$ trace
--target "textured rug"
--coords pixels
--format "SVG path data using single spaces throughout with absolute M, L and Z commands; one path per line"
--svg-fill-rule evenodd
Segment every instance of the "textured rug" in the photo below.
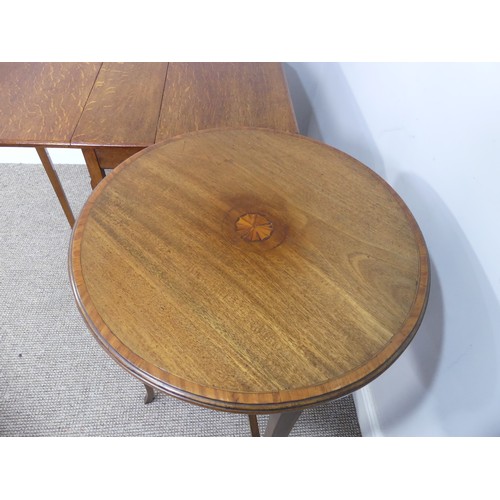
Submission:
M 88 331 L 75 305 L 68 278 L 67 255 L 71 230 L 41 165 L 0 164 L 0 436 L 250 436 L 247 416 L 204 409 L 161 394 L 149 406 L 143 403 L 144 387 L 107 356 Z M 353 399 L 349 397 L 305 410 L 292 431 L 291 436 L 339 436 L 352 437 L 361 435 Z M 90 192 L 89 178 L 84 165 L 58 165 L 56 168 L 76 218 Z M 258 416 L 261 431 L 265 428 L 267 416 Z

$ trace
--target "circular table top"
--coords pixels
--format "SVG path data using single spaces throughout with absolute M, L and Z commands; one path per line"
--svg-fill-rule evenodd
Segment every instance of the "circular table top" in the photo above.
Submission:
M 70 251 L 70 277 L 78 305 L 89 327 L 104 349 L 122 366 L 145 383 L 181 399 L 212 408 L 240 412 L 267 413 L 305 407 L 350 393 L 374 379 L 402 353 L 416 332 L 426 307 L 429 285 L 428 253 L 421 233 L 408 208 L 389 185 L 368 168 L 342 152 L 306 137 L 269 130 L 248 128 L 211 130 L 184 135 L 151 147 L 125 161 L 98 185 L 85 205 L 73 232 Z

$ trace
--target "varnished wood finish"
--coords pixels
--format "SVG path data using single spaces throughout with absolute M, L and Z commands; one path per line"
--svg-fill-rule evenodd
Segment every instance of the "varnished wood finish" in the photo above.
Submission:
M 58 176 L 54 168 L 48 152 L 43 148 L 37 147 L 36 150 L 57 197 L 71 227 L 73 227 L 75 222 L 74 216 Z
M 82 153 L 84 157 L 91 180 L 91 186 L 93 190 L 103 178 L 104 178 L 105 174 L 98 161 L 95 150 L 92 148 L 82 148 Z
M 260 437 L 260 433 L 259 428 L 257 417 L 255 414 L 249 414 L 248 417 L 249 417 L 249 421 L 251 432 L 252 437 Z
M 94 148 L 95 155 L 99 165 L 101 169 L 111 169 L 116 168 L 119 164 L 144 148 L 125 148 L 121 147 L 117 148 L 108 147 L 106 148 Z
M 107 352 L 128 371 L 147 384 L 176 397 L 211 408 L 252 413 L 266 413 L 298 409 L 350 393 L 374 379 L 398 357 L 416 333 L 426 305 L 429 285 L 428 255 L 423 237 L 412 215 L 397 194 L 376 174 L 349 156 L 323 144 L 297 135 L 254 129 L 237 129 L 197 132 L 151 147 L 125 162 L 97 186 L 85 206 L 72 234 L 70 261 L 71 282 L 80 310 L 90 329 Z M 247 213 L 261 213 L 273 223 L 273 234 L 266 241 L 245 241 L 236 233 L 235 220 Z
M 0 124 L 0 146 L 33 146 L 48 147 L 65 146 L 82 148 L 93 188 L 104 178 L 104 169 L 112 169 L 129 157 L 144 148 L 180 133 L 206 128 L 237 126 L 257 126 L 297 132 L 297 127 L 281 63 L 109 63 L 0 63 L 0 108 L 3 118 Z
M 92 148 L 95 154 L 87 164 L 94 188 L 104 176 L 103 169 L 113 169 L 123 161 L 143 148 L 179 134 L 208 128 L 238 126 L 267 127 L 285 131 L 298 132 L 297 126 L 281 64 L 277 63 L 103 63 L 99 76 L 71 141 L 73 147 Z M 100 176 L 95 166 L 96 160 L 101 170 Z
M 298 131 L 281 65 L 277 63 L 170 63 L 156 141 L 161 141 L 183 133 L 212 128 L 239 126 L 266 127 L 284 131 L 294 132 Z
M 104 63 L 92 91 L 71 141 L 73 146 L 117 146 L 124 148 L 145 147 L 154 144 L 157 126 L 162 100 L 168 63 L 124 63 Z
M 145 148 L 93 148 L 83 147 L 82 151 L 91 180 L 91 186 L 93 190 L 101 180 L 105 177 L 105 173 L 104 169 L 112 169 L 117 167 L 123 161 Z
M 255 213 L 250 214 L 245 214 L 239 217 L 238 218 L 235 223 L 235 229 L 237 234 L 244 240 L 251 242 L 263 241 L 268 239 L 272 236 L 273 230 L 272 222 L 268 218 L 261 214 Z
M 3 117 L 0 123 L 0 146 L 25 146 L 29 145 L 45 147 L 70 145 L 71 137 L 84 108 L 102 63 L 1 63 L 0 68 L 0 109 Z

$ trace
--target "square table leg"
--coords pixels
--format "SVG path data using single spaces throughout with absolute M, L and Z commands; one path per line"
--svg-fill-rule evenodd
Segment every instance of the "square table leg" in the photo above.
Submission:
M 59 179 L 48 153 L 44 147 L 37 147 L 36 150 L 48 177 L 57 196 L 64 212 L 71 227 L 75 224 L 75 219 Z
M 104 179 L 105 174 L 104 170 L 101 168 L 94 149 L 90 148 L 82 148 L 82 152 L 91 178 L 91 186 L 93 190 L 100 181 Z

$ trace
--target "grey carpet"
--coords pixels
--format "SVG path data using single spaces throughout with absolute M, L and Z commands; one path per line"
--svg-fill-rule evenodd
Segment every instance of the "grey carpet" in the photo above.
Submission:
M 0 164 L 0 436 L 250 436 L 247 416 L 204 409 L 161 394 L 149 405 L 143 404 L 144 386 L 108 357 L 89 333 L 75 305 L 68 279 L 67 256 L 70 228 L 41 165 Z M 361 436 L 353 400 L 351 396 L 305 410 L 292 431 L 291 436 Z M 75 215 L 77 215 L 90 192 L 89 177 L 83 165 L 57 165 L 57 170 Z M 259 424 L 263 430 L 268 416 L 259 416 Z

